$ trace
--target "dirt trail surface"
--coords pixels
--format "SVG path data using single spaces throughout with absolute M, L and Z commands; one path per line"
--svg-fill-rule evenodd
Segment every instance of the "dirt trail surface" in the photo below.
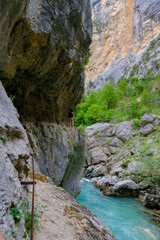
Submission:
M 114 238 L 110 231 L 104 223 L 95 216 L 87 209 L 83 207 L 72 197 L 64 190 L 60 187 L 56 187 L 54 184 L 50 183 L 37 182 L 36 186 L 35 199 L 35 205 L 38 204 L 38 208 L 43 211 L 40 221 L 40 229 L 35 232 L 34 240 L 54 240 L 52 239 L 60 240 L 90 240 L 94 239 L 107 240 L 114 239 Z
M 36 199 L 35 203 L 39 205 L 43 212 L 42 218 L 40 220 L 40 230 L 36 233 L 35 238 L 35 240 L 43 239 L 41 240 L 50 239 L 55 239 L 60 240 L 62 239 L 67 240 L 78 239 L 76 235 L 75 229 L 73 228 L 72 221 L 68 219 L 68 218 L 65 213 L 65 206 L 66 208 L 65 197 L 66 193 L 63 194 L 63 190 L 61 188 L 61 197 L 58 196 L 58 192 L 60 192 L 55 189 L 59 189 L 48 183 L 42 183 L 38 182 L 36 185 L 36 193 L 35 197 Z

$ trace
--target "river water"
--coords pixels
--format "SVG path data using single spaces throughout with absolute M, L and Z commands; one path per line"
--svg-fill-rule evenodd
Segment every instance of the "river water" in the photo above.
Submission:
M 154 217 L 147 214 L 142 211 L 152 211 L 149 209 L 144 207 L 133 198 L 123 198 L 107 197 L 102 194 L 99 189 L 94 187 L 94 184 L 90 182 L 86 182 L 82 181 L 82 190 L 80 194 L 76 200 L 82 205 L 86 207 L 90 210 L 97 216 L 111 229 L 112 233 L 116 236 L 118 240 L 160 240 L 160 228 L 150 220 Z

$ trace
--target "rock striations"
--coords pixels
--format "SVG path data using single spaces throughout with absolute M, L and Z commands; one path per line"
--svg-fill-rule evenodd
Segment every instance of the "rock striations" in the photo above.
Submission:
M 151 40 L 156 39 L 160 32 L 160 4 L 159 0 L 152 1 L 148 0 L 144 1 L 140 0 L 120 0 L 116 1 L 112 0 L 92 0 L 91 3 L 92 7 L 93 29 L 93 40 L 90 48 L 92 55 L 86 68 L 86 81 L 94 81 L 96 90 L 102 88 L 106 82 L 107 79 L 114 78 L 116 81 L 123 76 L 128 77 L 134 65 L 138 64 L 142 67 L 141 76 L 149 69 L 154 68 L 153 64 L 145 64 L 144 58 L 147 56 L 142 56 L 145 52 Z M 158 44 L 152 51 L 157 56 L 152 56 L 152 53 L 145 53 L 152 61 L 159 61 L 160 57 L 159 48 Z M 143 64 L 139 62 L 143 61 Z M 155 68 L 155 74 L 157 72 Z
M 67 128 L 66 126 L 62 126 L 54 124 L 34 123 L 25 123 L 24 126 L 27 132 L 31 147 L 31 151 L 35 152 L 36 164 L 36 170 L 49 177 L 50 177 L 57 186 L 61 186 L 68 192 L 75 197 L 79 194 L 81 190 L 81 186 L 80 181 L 85 160 L 85 140 L 81 132 L 74 128 Z
M 28 163 L 30 159 L 29 148 L 29 143 L 26 132 L 22 126 L 17 118 L 18 114 L 11 101 L 7 96 L 3 87 L 0 82 L 0 177 L 0 229 L 4 233 L 7 240 L 13 239 L 12 233 L 14 230 L 14 226 L 15 226 L 13 218 L 10 214 L 10 208 L 21 202 L 21 200 L 25 198 L 27 193 L 21 186 L 20 181 L 26 179 L 28 171 Z M 25 229 L 24 224 L 23 218 L 19 225 L 17 225 L 17 240 L 23 239 Z

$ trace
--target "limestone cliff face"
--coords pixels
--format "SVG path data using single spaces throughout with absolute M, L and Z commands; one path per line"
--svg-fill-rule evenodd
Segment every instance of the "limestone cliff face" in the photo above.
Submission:
M 42 173 L 47 176 L 51 178 L 56 185 L 62 187 L 73 196 L 76 197 L 80 193 L 81 189 L 81 185 L 80 180 L 82 176 L 82 170 L 84 165 L 85 157 L 85 141 L 84 137 L 80 131 L 74 128 L 69 128 L 55 124 L 33 123 L 27 123 L 23 124 L 27 131 L 31 147 L 31 151 L 34 151 L 36 158 L 36 167 L 37 171 Z
M 122 59 L 126 59 L 125 65 L 130 66 L 135 56 L 147 47 L 151 40 L 158 36 L 160 32 L 160 0 L 154 0 L 152 1 L 148 0 L 92 0 L 91 3 L 92 7 L 93 29 L 93 40 L 90 48 L 92 53 L 89 63 L 86 67 L 86 82 L 94 79 L 101 73 L 110 69 L 110 75 L 118 79 L 118 76 L 114 76 L 113 72 L 111 72 L 112 67 L 114 70 L 115 65 L 119 65 L 118 71 L 120 72 L 120 77 L 122 76 L 121 72 L 121 68 L 123 68 L 124 62 L 120 64 L 118 61 Z M 105 74 L 109 77 L 109 75 Z
M 28 170 L 28 163 L 30 160 L 29 146 L 29 142 L 27 136 L 24 130 L 17 117 L 18 116 L 17 112 L 9 98 L 7 96 L 3 87 L 0 82 L 0 177 L 0 229 L 5 235 L 5 239 L 14 239 L 11 233 L 15 231 L 15 226 L 13 218 L 10 214 L 10 207 L 20 203 L 22 199 L 23 199 L 27 196 L 27 192 L 23 189 L 20 183 L 20 180 L 25 180 L 27 176 Z M 16 226 L 16 233 L 17 231 L 16 240 L 22 240 L 25 231 L 23 218 L 19 225 Z
M 5 3 L 1 0 L 0 7 L 0 53 L 1 57 L 0 62 L 0 79 L 5 87 L 9 96 L 11 95 L 15 96 L 15 104 L 20 114 L 21 118 L 31 121 L 60 122 L 66 121 L 67 115 L 70 108 L 74 109 L 76 105 L 80 100 L 83 92 L 84 80 L 83 65 L 84 57 L 88 50 L 89 45 L 91 41 L 91 19 L 90 4 L 89 0 L 82 1 L 72 0 L 58 0 L 54 1 L 50 0 L 10 0 Z

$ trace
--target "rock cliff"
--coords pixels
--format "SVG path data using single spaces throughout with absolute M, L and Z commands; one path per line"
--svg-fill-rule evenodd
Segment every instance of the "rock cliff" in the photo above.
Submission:
M 128 72 L 130 72 L 135 64 L 139 64 L 140 60 L 142 60 L 142 53 L 144 53 L 151 40 L 156 39 L 160 32 L 160 2 L 157 0 L 152 1 L 134 0 L 120 0 L 116 1 L 112 0 L 92 0 L 91 3 L 92 7 L 93 29 L 93 40 L 90 48 L 92 55 L 86 68 L 86 81 L 88 81 L 96 79 L 95 87 L 101 88 L 106 82 L 107 79 L 113 78 L 117 81 L 122 76 L 128 76 Z M 155 51 L 158 56 L 150 57 L 154 61 L 159 61 L 160 58 L 159 53 L 159 45 L 152 49 L 154 54 Z M 150 63 L 147 69 L 143 68 L 143 73 L 149 69 L 154 67 Z
M 13 239 L 12 233 L 15 231 L 15 224 L 12 216 L 10 215 L 11 211 L 10 209 L 18 204 L 20 204 L 21 200 L 27 197 L 27 193 L 24 188 L 23 189 L 19 181 L 26 179 L 28 172 L 28 162 L 30 161 L 29 144 L 28 138 L 26 133 L 24 129 L 17 118 L 18 114 L 11 101 L 7 96 L 1 83 L 0 84 L 0 177 L 1 175 L 0 182 L 0 229 L 5 235 L 6 239 Z M 16 228 L 17 236 L 16 234 L 17 240 L 23 239 L 25 229 L 24 224 L 23 218 L 20 224 Z
M 25 123 L 23 124 L 26 129 L 30 143 L 31 147 L 31 151 L 35 152 L 36 164 L 36 170 L 51 178 L 56 185 L 64 188 L 68 192 L 75 197 L 80 193 L 81 187 L 80 181 L 85 160 L 85 141 L 84 137 L 80 131 L 74 128 L 69 128 L 55 124 L 33 123 Z
M 70 108 L 75 108 L 76 104 L 80 101 L 84 88 L 84 59 L 91 41 L 92 30 L 91 21 L 90 0 L 84 1 L 69 0 L 65 1 L 37 0 L 10 0 L 6 2 L 0 1 L 0 82 L 0 176 L 0 237 L 2 232 L 6 240 L 17 239 L 15 240 L 29 239 L 26 235 L 26 222 L 23 201 L 29 199 L 30 188 L 21 186 L 21 182 L 31 178 L 32 174 L 31 159 L 31 154 L 34 154 L 36 174 L 36 179 L 48 181 L 46 176 L 58 186 L 61 186 L 74 196 L 78 194 L 81 188 L 80 181 L 84 159 L 84 138 L 78 130 L 74 129 L 69 129 L 65 126 Z M 104 239 L 111 239 L 110 234 L 108 229 L 105 236 L 101 228 L 104 225 L 90 213 L 85 213 L 89 216 L 80 224 L 84 225 L 84 239 L 92 239 L 92 233 Z M 69 197 L 65 191 L 49 183 L 47 184 L 57 192 L 57 197 L 65 199 L 70 198 L 70 204 L 74 203 L 76 211 L 81 212 L 80 207 L 73 198 Z M 76 234 L 76 227 L 77 221 L 73 222 L 74 227 L 68 225 L 68 233 L 72 229 L 73 234 L 71 239 L 80 239 L 79 237 L 75 238 Z M 67 217 L 63 220 L 71 218 L 70 211 L 66 210 Z M 52 190 L 50 190 L 51 197 L 49 205 L 52 204 Z M 60 231 L 59 227 L 51 233 L 56 235 L 56 231 Z M 58 214 L 63 214 L 63 208 Z M 46 175 L 42 177 L 41 172 Z M 43 238 L 49 239 L 47 235 Z M 61 208 L 61 204 L 57 207 Z M 91 228 L 91 232 L 87 228 Z M 60 123 L 63 125 L 56 125 Z
M 0 62 L 0 78 L 9 96 L 15 97 L 14 103 L 20 115 L 22 120 L 45 122 L 66 122 L 68 113 L 71 108 L 75 108 L 76 104 L 80 101 L 84 88 L 84 75 L 83 68 L 84 58 L 88 50 L 89 45 L 91 41 L 91 21 L 90 4 L 89 0 L 85 1 L 67 0 L 60 1 L 58 0 L 54 1 L 48 0 L 43 1 L 39 0 L 10 0 L 5 3 L 1 0 L 0 7 L 0 53 L 1 57 Z

